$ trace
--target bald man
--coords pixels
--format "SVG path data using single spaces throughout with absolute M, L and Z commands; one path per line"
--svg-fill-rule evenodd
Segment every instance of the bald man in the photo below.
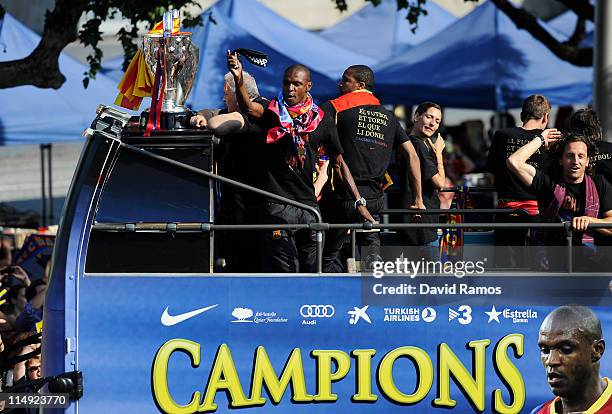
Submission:
M 557 308 L 546 317 L 540 328 L 538 339 L 542 362 L 546 370 L 548 383 L 556 397 L 534 409 L 531 414 L 553 414 L 582 413 L 603 414 L 612 413 L 612 388 L 609 384 L 609 379 L 600 377 L 600 362 L 605 350 L 605 343 L 602 337 L 601 325 L 596 315 L 588 307 L 571 305 Z

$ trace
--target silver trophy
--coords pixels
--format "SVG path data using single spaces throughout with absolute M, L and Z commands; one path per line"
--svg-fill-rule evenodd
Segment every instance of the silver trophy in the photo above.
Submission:
M 188 112 L 184 105 L 193 85 L 199 61 L 199 49 L 191 41 L 191 34 L 183 33 L 165 37 L 160 34 L 145 34 L 143 42 L 143 52 L 148 69 L 155 75 L 159 59 L 163 59 L 161 68 L 165 71 L 166 83 L 162 103 L 162 112 L 174 114 Z

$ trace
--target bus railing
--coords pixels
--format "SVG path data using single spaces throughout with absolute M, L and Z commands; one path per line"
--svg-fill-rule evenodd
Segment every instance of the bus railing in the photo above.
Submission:
M 394 229 L 398 230 L 409 229 L 475 229 L 523 229 L 527 228 L 534 229 L 563 230 L 566 236 L 566 242 L 568 266 L 568 272 L 573 272 L 573 230 L 570 222 L 556 223 L 368 223 L 330 223 L 290 224 L 224 224 L 167 222 L 157 223 L 103 223 L 97 222 L 92 226 L 95 231 L 126 232 L 198 232 L 260 230 L 307 230 L 319 233 L 332 229 L 370 230 Z M 612 228 L 612 223 L 594 223 L 589 225 L 590 229 Z M 317 243 L 317 257 L 322 257 L 322 245 Z M 322 273 L 322 260 L 317 262 L 317 273 Z
M 234 230 L 302 230 L 307 229 L 316 233 L 317 267 L 317 273 L 322 274 L 323 250 L 323 232 L 332 229 L 364 230 L 368 231 L 386 229 L 468 229 L 561 229 L 565 230 L 568 253 L 568 266 L 570 273 L 573 267 L 572 255 L 573 231 L 569 222 L 561 223 L 368 223 L 324 223 L 318 209 L 314 207 L 249 185 L 151 152 L 141 148 L 122 142 L 121 147 L 149 158 L 201 175 L 210 179 L 278 201 L 282 203 L 301 208 L 313 214 L 315 222 L 308 224 L 240 224 L 236 225 L 205 223 L 95 223 L 92 228 L 99 231 L 200 231 L 213 232 L 217 230 L 229 231 Z M 504 209 L 455 209 L 451 210 L 439 209 L 416 210 L 412 209 L 390 209 L 382 211 L 395 214 L 452 214 L 481 213 L 506 214 L 510 213 L 525 214 L 524 210 Z M 447 192 L 487 192 L 494 191 L 494 187 L 452 187 L 441 190 Z M 588 225 L 591 229 L 602 228 L 612 228 L 612 224 L 602 223 Z M 158 225 L 159 229 L 154 228 Z

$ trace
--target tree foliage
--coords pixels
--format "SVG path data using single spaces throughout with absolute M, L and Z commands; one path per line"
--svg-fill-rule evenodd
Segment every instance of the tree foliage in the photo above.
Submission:
M 128 26 L 120 29 L 117 36 L 123 47 L 126 57 L 131 57 L 137 49 L 138 26 L 143 23 L 149 28 L 162 18 L 163 12 L 171 8 L 180 9 L 187 5 L 198 5 L 197 0 L 157 0 L 153 2 L 149 0 L 56 0 L 54 9 L 46 13 L 43 34 L 39 44 L 30 55 L 22 59 L 0 63 L 0 88 L 4 88 L 23 85 L 32 85 L 43 88 L 59 88 L 65 81 L 65 77 L 60 73 L 58 60 L 61 52 L 68 44 L 77 40 L 92 50 L 87 59 L 90 68 L 85 74 L 84 83 L 86 87 L 90 78 L 95 78 L 96 73 L 100 70 L 103 54 L 98 44 L 102 40 L 101 23 L 121 13 Z M 201 24 L 199 16 L 185 15 L 182 23 L 187 26 Z M 80 18 L 85 13 L 89 19 L 79 28 Z

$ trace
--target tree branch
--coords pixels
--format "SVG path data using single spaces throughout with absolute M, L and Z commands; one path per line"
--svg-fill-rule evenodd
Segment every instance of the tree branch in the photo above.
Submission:
M 593 22 L 595 21 L 595 7 L 587 0 L 557 0 L 575 13 L 578 17 L 589 20 Z
M 0 62 L 0 88 L 5 88 L 24 85 L 33 85 L 37 87 L 59 89 L 66 79 L 59 70 L 59 56 L 64 47 L 77 39 L 77 28 L 80 17 L 85 9 L 86 1 L 57 0 L 53 11 L 47 12 L 43 34 L 39 43 L 29 56 L 20 60 Z
M 541 42 L 559 58 L 577 66 L 587 67 L 593 65 L 593 48 L 581 48 L 557 41 L 547 30 L 542 27 L 534 16 L 522 9 L 518 9 L 511 4 L 508 0 L 491 0 L 494 4 L 514 22 L 519 29 L 527 30 L 533 37 Z
M 578 18 L 575 28 L 573 33 L 566 43 L 572 46 L 578 46 L 583 41 L 586 36 L 586 23 L 584 18 Z

